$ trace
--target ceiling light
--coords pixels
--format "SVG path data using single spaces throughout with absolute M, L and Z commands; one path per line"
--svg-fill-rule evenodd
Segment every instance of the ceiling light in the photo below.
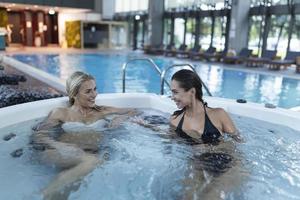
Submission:
M 135 15 L 135 20 L 140 20 L 140 15 Z
M 49 12 L 47 12 L 51 15 L 54 15 L 55 14 L 55 10 L 53 9 L 49 9 Z

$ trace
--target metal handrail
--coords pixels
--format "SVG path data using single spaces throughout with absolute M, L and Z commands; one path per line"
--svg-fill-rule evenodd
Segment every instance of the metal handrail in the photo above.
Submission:
M 161 70 L 159 68 L 151 58 L 134 58 L 136 59 L 132 59 L 123 64 L 122 69 L 122 89 L 123 93 L 125 93 L 126 83 L 126 70 L 129 63 L 131 62 L 140 60 L 147 61 L 151 64 L 153 64 L 150 66 L 153 66 L 157 73 L 161 76 Z M 163 78 L 164 81 L 162 82 L 166 82 L 166 84 L 170 87 L 169 83 Z
M 168 70 L 172 68 L 177 67 L 187 66 L 191 68 L 195 73 L 197 73 L 193 65 L 189 64 L 174 64 L 170 66 L 169 67 L 162 71 L 161 76 L 160 83 L 161 81 L 161 90 L 160 94 L 163 95 L 164 93 L 164 82 L 166 82 L 162 80 L 165 80 L 165 75 Z M 200 77 L 200 79 L 202 84 L 209 96 L 213 96 L 212 95 L 209 90 L 208 88 L 202 80 Z M 169 87 L 170 89 L 170 84 Z

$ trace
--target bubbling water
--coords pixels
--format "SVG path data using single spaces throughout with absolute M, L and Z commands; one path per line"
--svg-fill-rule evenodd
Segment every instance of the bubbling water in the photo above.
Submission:
M 249 118 L 231 115 L 246 143 L 237 143 L 229 137 L 225 136 L 223 141 L 218 145 L 208 145 L 204 144 L 190 145 L 176 135 L 170 128 L 168 124 L 169 114 L 150 109 L 143 109 L 143 114 L 139 116 L 157 129 L 151 129 L 129 121 L 125 122 L 117 129 L 104 129 L 98 132 L 103 135 L 99 144 L 98 158 L 105 161 L 96 167 L 93 171 L 83 178 L 78 189 L 69 194 L 69 199 L 192 199 L 299 199 L 300 193 L 300 134 L 292 129 L 285 127 Z M 42 120 L 39 119 L 6 127 L 0 130 L 3 135 L 11 133 L 16 134 L 8 140 L 0 140 L 1 161 L 0 170 L 1 190 L 0 199 L 42 199 L 40 193 L 59 172 L 55 167 L 46 166 L 38 162 L 33 149 L 28 145 L 32 126 Z M 9 154 L 19 148 L 23 149 L 23 155 L 18 158 L 14 158 Z

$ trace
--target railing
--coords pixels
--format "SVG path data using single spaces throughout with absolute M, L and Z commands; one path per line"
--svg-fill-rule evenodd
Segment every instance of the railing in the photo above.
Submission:
M 187 66 L 191 68 L 195 73 L 197 73 L 194 67 L 192 66 L 194 65 L 188 64 L 175 64 L 170 66 L 164 70 L 163 71 L 161 74 L 161 80 L 160 78 L 161 85 L 161 89 L 160 94 L 163 95 L 164 93 L 164 83 L 166 72 L 172 68 L 176 67 L 180 67 Z M 208 88 L 202 80 L 200 77 L 200 79 L 202 84 L 206 91 L 209 96 L 213 96 L 212 95 L 209 90 Z M 170 89 L 170 85 L 168 85 L 169 87 Z
M 160 76 L 160 94 L 163 95 L 164 93 L 164 83 L 166 83 L 170 90 L 170 85 L 165 79 L 165 75 L 168 70 L 175 67 L 187 66 L 190 67 L 196 74 L 195 68 L 190 64 L 175 64 L 170 66 L 161 72 L 161 71 L 159 68 L 151 58 L 134 58 L 136 59 L 132 59 L 123 64 L 122 69 L 122 92 L 125 93 L 126 91 L 126 70 L 129 63 L 140 60 L 143 61 L 148 61 L 151 65 L 156 71 Z M 207 87 L 201 79 L 201 82 L 206 91 L 209 96 L 213 96 L 212 95 Z
M 154 62 L 151 58 L 134 58 L 136 59 L 132 59 L 123 64 L 122 69 L 122 92 L 125 93 L 126 83 L 126 71 L 128 64 L 134 61 L 138 61 L 139 60 L 144 61 L 148 61 L 154 68 L 159 75 L 160 77 L 161 75 L 161 70 L 159 68 Z M 166 80 L 162 79 L 165 80 L 162 82 L 166 82 L 166 84 L 170 87 L 169 83 Z

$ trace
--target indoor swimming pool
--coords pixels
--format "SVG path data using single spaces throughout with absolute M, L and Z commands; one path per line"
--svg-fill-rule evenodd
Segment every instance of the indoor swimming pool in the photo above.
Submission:
M 300 106 L 300 80 L 278 76 L 262 74 L 257 73 L 226 69 L 215 63 L 206 63 L 198 62 L 195 66 L 198 73 L 210 90 L 213 96 L 235 99 L 245 99 L 248 101 L 259 103 L 270 103 L 283 108 L 288 108 Z M 12 55 L 13 58 L 49 73 L 64 80 L 73 72 L 77 70 L 85 71 L 96 77 L 98 91 L 101 93 L 109 93 L 122 92 L 122 65 L 129 60 L 138 57 L 143 57 L 143 54 L 111 54 L 90 53 L 86 54 L 24 54 Z M 156 72 L 147 62 L 141 61 L 137 61 L 129 65 L 126 74 L 126 92 L 144 92 L 159 93 L 160 89 L 160 79 Z M 187 63 L 191 61 L 171 58 L 154 57 L 154 62 L 162 69 L 176 63 Z M 172 74 L 177 69 L 171 69 L 167 75 L 167 80 L 169 80 Z

